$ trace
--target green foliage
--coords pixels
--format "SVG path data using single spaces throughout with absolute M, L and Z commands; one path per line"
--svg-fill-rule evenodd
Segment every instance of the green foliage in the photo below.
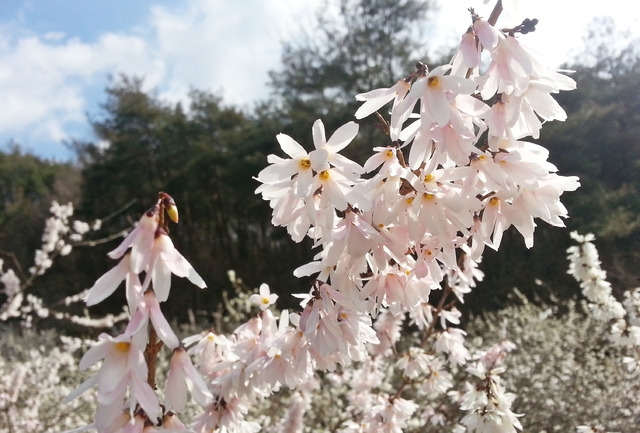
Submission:
M 13 252 L 21 263 L 28 263 L 33 257 L 33 251 L 39 246 L 43 220 L 47 215 L 52 200 L 57 200 L 62 203 L 77 200 L 79 196 L 79 171 L 71 164 L 43 160 L 34 155 L 26 154 L 16 145 L 7 152 L 0 151 L 0 251 L 6 253 Z M 40 226 L 38 230 L 33 230 L 34 226 Z

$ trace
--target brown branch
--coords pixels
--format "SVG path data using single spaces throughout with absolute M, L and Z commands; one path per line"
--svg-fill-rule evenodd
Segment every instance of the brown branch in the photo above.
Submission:
M 123 212 L 137 202 L 137 199 L 132 199 L 127 203 L 120 208 L 116 210 L 104 217 L 99 220 L 103 222 L 107 221 L 112 218 Z
M 439 302 L 431 323 L 425 332 L 421 346 L 423 348 L 425 347 L 429 338 L 434 330 L 440 314 L 444 309 L 446 300 L 448 296 L 452 291 L 451 287 L 445 279 L 445 286 L 443 294 Z
M 76 243 L 70 244 L 74 247 L 83 246 L 90 246 L 92 247 L 100 244 L 105 243 L 117 238 L 125 236 L 128 232 L 128 229 L 125 229 L 104 238 L 93 240 L 80 241 Z
M 147 364 L 148 368 L 147 382 L 155 391 L 156 387 L 156 383 L 155 381 L 157 361 L 158 354 L 162 346 L 162 341 L 158 341 L 158 336 L 153 324 L 149 321 L 149 338 L 144 354 L 145 360 Z
M 502 0 L 498 0 L 487 22 L 494 27 L 499 17 L 503 10 L 502 4 Z

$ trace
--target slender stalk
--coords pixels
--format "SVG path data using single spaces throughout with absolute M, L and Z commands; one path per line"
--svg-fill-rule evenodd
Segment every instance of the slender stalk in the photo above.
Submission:
M 157 361 L 158 354 L 162 346 L 162 342 L 158 342 L 158 336 L 153 324 L 149 321 L 149 336 L 147 345 L 145 349 L 144 355 L 148 368 L 147 382 L 155 391 L 156 387 L 155 379 L 156 375 Z
M 498 0 L 487 22 L 494 27 L 500 15 L 503 10 L 502 4 L 502 0 Z
M 445 287 L 441 298 L 439 302 L 435 313 L 432 321 L 426 331 L 425 331 L 421 345 L 422 348 L 425 348 L 429 338 L 432 334 L 434 330 L 440 314 L 444 309 L 446 300 L 448 296 L 452 291 L 452 289 L 449 284 L 445 280 Z

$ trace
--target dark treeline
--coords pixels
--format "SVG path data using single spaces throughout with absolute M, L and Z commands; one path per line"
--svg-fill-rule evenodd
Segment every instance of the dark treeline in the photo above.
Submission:
M 189 107 L 171 104 L 142 89 L 143 78 L 121 77 L 109 85 L 100 115 L 91 120 L 97 142 L 70 142 L 77 155 L 76 163 L 55 163 L 22 153 L 17 146 L 0 154 L 0 253 L 13 252 L 25 269 L 31 265 L 51 200 L 74 201 L 77 217 L 88 222 L 127 207 L 90 236 L 97 239 L 131 226 L 154 201 L 159 190 L 170 193 L 177 203 L 182 221 L 171 229 L 172 240 L 210 286 L 204 292 L 176 278 L 167 312 L 182 319 L 188 309 L 203 311 L 215 309 L 223 291 L 231 290 L 226 271 L 232 269 L 252 288 L 266 281 L 280 294 L 308 291 L 308 281 L 298 281 L 291 271 L 312 259 L 311 242 L 293 243 L 284 229 L 271 227 L 269 206 L 253 193 L 258 183 L 252 179 L 266 164 L 267 154 L 281 154 L 274 136 L 283 131 L 310 149 L 312 121 L 322 117 L 328 134 L 351 119 L 358 106 L 354 94 L 389 85 L 412 72 L 416 60 L 430 63 L 421 44 L 420 31 L 428 25 L 427 15 L 432 9 L 430 2 L 415 0 L 342 0 L 339 20 L 326 20 L 319 15 L 317 27 L 295 42 L 284 43 L 281 69 L 270 74 L 273 97 L 247 113 L 227 104 L 218 96 L 202 91 L 192 91 Z M 569 116 L 568 122 L 545 125 L 539 142 L 551 150 L 551 159 L 564 175 L 580 175 L 583 187 L 563 198 L 572 218 L 567 221 L 568 231 L 539 224 L 534 248 L 528 251 L 517 231 L 506 233 L 500 253 L 488 251 L 483 264 L 486 278 L 464 307 L 477 311 L 502 305 L 514 286 L 531 295 L 564 297 L 576 294 L 576 285 L 566 276 L 569 229 L 596 233 L 602 257 L 617 290 L 637 284 L 633 264 L 637 263 L 640 229 L 640 57 L 630 49 L 618 53 L 606 50 L 606 41 L 593 36 L 584 62 L 572 66 L 579 89 L 557 96 Z M 88 287 L 113 264 L 105 255 L 119 243 L 119 239 L 94 247 L 78 247 L 68 256 L 60 258 L 50 272 L 38 280 L 33 289 L 49 303 Z M 387 145 L 384 135 L 373 126 L 373 119 L 363 119 L 360 135 L 347 154 L 362 163 L 373 147 Z M 124 296 L 121 290 L 111 300 L 95 308 L 95 312 L 120 311 Z M 281 296 L 282 306 L 286 306 L 288 296 Z

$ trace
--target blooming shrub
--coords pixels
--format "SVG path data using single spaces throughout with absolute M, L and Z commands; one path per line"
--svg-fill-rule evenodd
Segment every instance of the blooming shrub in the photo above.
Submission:
M 515 412 L 526 414 L 521 418 L 524 431 L 549 432 L 575 431 L 575 426 L 584 424 L 606 426 L 609 431 L 633 432 L 640 412 L 636 397 L 640 391 L 640 382 L 621 364 L 621 351 L 607 340 L 608 329 L 605 324 L 590 317 L 585 306 L 573 301 L 552 306 L 538 306 L 521 297 L 515 304 L 497 312 L 473 319 L 465 327 L 470 351 L 507 340 L 516 345 L 505 360 L 507 371 L 502 375 L 506 388 L 519 391 L 513 406 Z M 0 367 L 2 406 L 0 432 L 59 432 L 91 421 L 95 410 L 95 399 L 90 393 L 60 410 L 60 402 L 75 385 L 81 374 L 77 368 L 77 340 L 72 340 L 61 349 L 54 331 L 37 334 L 5 327 L 0 334 L 2 353 Z M 363 380 L 373 381 L 365 367 L 354 372 L 319 376 L 305 387 L 292 391 L 285 389 L 251 408 L 250 417 L 264 427 L 265 432 L 318 432 L 332 431 L 346 419 L 349 394 L 356 394 Z M 438 421 L 463 416 L 450 397 L 442 395 L 436 408 L 421 426 L 404 431 L 448 432 Z M 193 324 L 181 330 L 181 334 L 193 333 L 203 324 Z M 186 420 L 198 412 L 196 403 L 187 408 Z M 158 372 L 166 371 L 168 363 L 160 356 Z M 463 375 L 459 374 L 452 381 L 458 383 Z M 350 380 L 346 380 L 345 374 L 350 374 Z M 379 386 L 385 381 L 378 379 Z
M 292 398 L 290 416 L 277 427 L 300 430 L 302 414 L 309 403 L 307 391 L 316 387 L 315 371 L 321 371 L 337 385 L 347 384 L 345 416 L 335 428 L 345 432 L 397 432 L 429 422 L 458 431 L 512 432 L 523 427 L 512 407 L 515 397 L 502 386 L 503 360 L 514 345 L 504 342 L 472 354 L 467 348 L 456 305 L 483 275 L 477 268 L 485 245 L 498 250 L 504 230 L 513 225 L 523 236 L 527 247 L 532 247 L 535 217 L 559 227 L 567 214 L 559 196 L 578 187 L 578 178 L 558 176 L 544 148 L 524 140 L 528 135 L 537 138 L 543 121 L 564 120 L 567 116 L 550 94 L 575 88 L 574 80 L 543 67 L 515 36 L 534 32 L 537 20 L 526 20 L 512 28 L 497 30 L 494 25 L 503 7 L 500 0 L 487 21 L 471 10 L 471 24 L 452 63 L 431 70 L 419 62 L 414 72 L 390 87 L 355 95 L 363 103 L 354 116 L 359 120 L 375 113 L 390 140 L 361 165 L 339 154 L 358 134 L 359 125 L 350 121 L 328 137 L 321 119 L 312 126 L 314 150 L 309 152 L 291 137 L 280 133 L 276 138 L 287 159 L 270 154 L 268 167 L 258 173 L 259 192 L 273 209 L 272 224 L 285 227 L 296 243 L 308 236 L 319 251 L 313 261 L 295 271 L 297 277 L 313 277 L 309 293 L 300 295 L 302 312 L 274 315 L 270 307 L 277 299 L 265 285 L 251 301 L 260 305 L 260 312 L 226 336 L 212 329 L 180 341 L 161 312 L 160 304 L 169 298 L 172 273 L 204 289 L 206 283 L 171 243 L 168 220 L 178 223 L 177 207 L 171 196 L 163 192 L 131 233 L 109 256 L 120 263 L 96 281 L 84 300 L 91 306 L 111 295 L 124 280 L 131 319 L 121 335 L 106 335 L 80 359 L 81 370 L 103 361 L 98 371 L 67 397 L 68 402 L 97 385 L 98 409 L 91 427 L 101 432 L 188 430 L 177 417 L 186 407 L 189 393 L 205 410 L 193 419 L 194 431 L 259 431 L 260 424 L 245 419 L 250 407 L 285 386 L 299 391 Z M 163 344 L 172 354 L 162 401 L 156 392 L 156 360 Z M 439 404 L 446 395 L 465 414 L 456 419 Z M 402 326 L 415 326 L 416 335 L 401 342 Z M 390 120 L 375 112 L 393 101 Z M 482 50 L 490 56 L 487 70 L 479 71 Z M 454 377 L 464 371 L 468 376 L 454 391 Z M 506 8 L 513 13 L 513 1 Z
M 632 432 L 636 430 L 640 412 L 640 405 L 636 397 L 640 391 L 640 382 L 625 367 L 621 361 L 623 353 L 618 347 L 607 339 L 607 325 L 590 315 L 585 303 L 573 301 L 553 306 L 537 306 L 520 297 L 521 305 L 513 305 L 500 311 L 475 320 L 466 328 L 469 334 L 468 340 L 475 346 L 506 339 L 514 343 L 516 347 L 508 356 L 506 363 L 508 369 L 504 376 L 506 388 L 518 390 L 518 397 L 514 403 L 514 412 L 526 414 L 522 417 L 523 431 L 560 432 L 574 431 L 577 425 L 595 425 L 606 426 L 608 431 Z
M 318 252 L 313 261 L 296 269 L 295 276 L 311 279 L 309 292 L 295 295 L 302 299 L 300 312 L 274 311 L 277 296 L 266 284 L 246 299 L 255 306 L 252 315 L 228 334 L 213 328 L 180 340 L 162 313 L 161 303 L 169 301 L 172 275 L 187 279 L 202 290 L 207 284 L 172 244 L 169 224 L 179 222 L 176 202 L 164 191 L 110 256 L 119 263 L 96 281 L 84 298 L 88 306 L 100 303 L 124 283 L 130 319 L 119 335 L 102 334 L 80 359 L 79 370 L 94 368 L 94 373 L 64 399 L 68 403 L 97 387 L 97 408 L 91 424 L 76 431 L 94 429 L 101 433 L 148 433 L 162 430 L 208 432 L 303 431 L 306 427 L 345 432 L 433 431 L 510 433 L 523 429 L 521 413 L 542 385 L 543 407 L 553 406 L 552 390 L 574 392 L 559 386 L 579 364 L 557 348 L 543 352 L 527 351 L 531 341 L 540 341 L 540 334 L 507 340 L 508 320 L 502 329 L 503 338 L 491 342 L 489 329 L 478 334 L 491 344 L 471 345 L 460 325 L 461 314 L 456 307 L 484 276 L 478 267 L 485 247 L 499 249 L 504 231 L 513 225 L 531 248 L 537 219 L 559 227 L 568 215 L 559 196 L 580 186 L 576 177 L 559 176 L 545 149 L 525 139 L 538 138 L 543 121 L 565 120 L 566 114 L 550 95 L 576 87 L 571 77 L 546 69 L 518 40 L 535 29 L 538 20 L 527 19 L 511 28 L 494 28 L 503 6 L 499 0 L 487 21 L 471 10 L 471 24 L 450 64 L 432 69 L 419 62 L 414 71 L 390 87 L 355 95 L 362 104 L 355 114 L 357 120 L 374 114 L 389 137 L 362 166 L 339 153 L 358 135 L 359 124 L 349 121 L 328 137 L 321 119 L 312 125 L 313 150 L 309 151 L 287 134 L 275 137 L 287 158 L 269 154 L 269 166 L 257 174 L 258 192 L 273 208 L 272 224 L 285 227 L 296 243 L 309 236 Z M 599 282 L 595 291 L 585 286 L 585 293 L 599 319 L 622 319 L 624 311 Z M 290 389 L 286 415 L 276 417 L 265 399 L 284 388 Z M 522 360 L 509 380 L 506 359 L 520 346 L 533 362 Z M 564 422 L 548 416 L 530 421 L 537 428 L 556 430 Z M 585 347 L 577 324 L 577 342 L 562 341 L 568 354 L 580 353 Z M 329 398 L 336 403 L 307 422 L 307 412 Z M 166 378 L 157 374 L 163 347 L 171 353 Z M 189 396 L 203 409 L 184 426 Z M 583 390 L 593 382 L 578 380 L 575 401 L 590 401 Z M 522 334 L 526 325 L 514 319 L 512 327 Z M 515 13 L 515 0 L 504 3 L 507 13 Z M 377 111 L 391 103 L 389 119 Z M 546 368 L 555 355 L 559 371 Z M 480 70 L 482 53 L 487 55 L 488 68 Z M 619 323 L 620 335 L 633 328 Z M 519 402 L 514 392 L 528 391 Z
M 56 433 L 90 422 L 96 405 L 94 394 L 89 394 L 75 401 L 67 407 L 61 407 L 60 403 L 83 375 L 77 368 L 77 355 L 79 350 L 86 350 L 88 343 L 75 338 L 59 336 L 53 331 L 35 331 L 2 325 L 0 329 L 0 433 Z

